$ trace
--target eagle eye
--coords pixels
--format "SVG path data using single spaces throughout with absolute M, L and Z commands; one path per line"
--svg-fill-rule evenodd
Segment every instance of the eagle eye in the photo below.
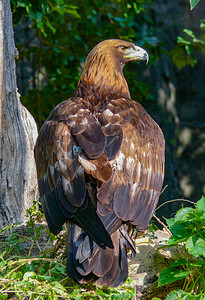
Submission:
M 119 48 L 123 51 L 129 48 L 128 46 L 120 46 Z

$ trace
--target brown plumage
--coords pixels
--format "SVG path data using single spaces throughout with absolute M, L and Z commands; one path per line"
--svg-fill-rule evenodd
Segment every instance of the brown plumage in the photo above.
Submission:
M 133 226 L 140 232 L 147 228 L 158 200 L 164 177 L 164 154 L 165 144 L 163 135 L 159 127 L 140 104 L 131 99 L 127 83 L 123 74 L 123 67 L 129 60 L 148 60 L 148 55 L 145 50 L 129 42 L 118 40 L 106 40 L 97 45 L 89 54 L 77 88 L 73 97 L 61 103 L 54 108 L 41 128 L 35 149 L 41 203 L 51 232 L 56 234 L 61 230 L 64 223 L 68 222 L 67 267 L 68 276 L 81 283 L 92 282 L 104 286 L 116 286 L 125 281 L 128 275 L 127 256 L 127 247 L 135 252 L 134 242 L 128 234 L 128 227 Z

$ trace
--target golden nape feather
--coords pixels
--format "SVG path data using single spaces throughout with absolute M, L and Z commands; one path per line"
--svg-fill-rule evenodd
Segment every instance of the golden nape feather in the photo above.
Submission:
M 165 143 L 161 129 L 138 102 L 131 100 L 127 83 L 123 74 L 123 67 L 127 62 L 135 60 L 144 60 L 148 63 L 148 55 L 146 51 L 130 42 L 119 40 L 106 40 L 94 47 L 87 57 L 84 69 L 73 97 L 61 103 L 53 109 L 40 130 L 35 149 L 35 154 L 41 202 L 50 231 L 56 235 L 60 232 L 64 223 L 69 223 L 67 242 L 67 275 L 79 283 L 91 282 L 103 286 L 116 286 L 124 282 L 128 276 L 127 253 L 128 247 L 135 254 L 135 245 L 132 239 L 128 234 L 128 225 L 135 227 L 137 231 L 142 232 L 147 228 L 157 204 L 164 177 Z

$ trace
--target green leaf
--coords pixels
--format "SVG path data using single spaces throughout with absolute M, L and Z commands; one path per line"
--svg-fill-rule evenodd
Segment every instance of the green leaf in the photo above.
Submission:
M 205 30 L 205 23 L 203 22 L 201 22 L 200 27 L 202 30 Z
M 205 295 L 203 294 L 197 295 L 190 293 L 180 290 L 177 290 L 173 291 L 167 295 L 166 300 L 205 300 Z
M 184 32 L 189 36 L 193 38 L 195 38 L 195 36 L 192 30 L 186 29 L 184 29 L 183 32 Z
M 196 262 L 190 263 L 190 266 L 193 267 L 202 267 L 205 263 L 203 260 L 197 260 Z
M 202 195 L 202 198 L 196 203 L 196 207 L 201 210 L 205 211 L 205 199 Z
M 171 264 L 171 266 L 179 266 L 184 265 L 188 263 L 186 259 L 180 259 L 176 261 Z
M 35 279 L 37 276 L 35 272 L 26 272 L 23 276 L 23 281 L 27 281 L 29 278 Z
M 180 238 L 176 236 L 175 237 L 174 235 L 170 237 L 167 243 L 168 246 L 173 246 L 178 244 L 179 243 L 186 241 L 187 238 L 186 237 L 184 238 Z
M 177 37 L 177 42 L 178 44 L 182 44 L 187 45 L 185 44 L 190 45 L 191 45 L 191 41 L 180 36 Z
M 139 3 L 133 2 L 133 7 L 137 15 L 138 14 L 142 11 L 140 10 L 143 10 L 143 6 Z
M 22 279 L 22 275 L 23 275 L 21 271 L 18 271 L 16 274 L 16 279 Z
M 172 59 L 174 63 L 180 70 L 188 64 L 192 66 L 194 66 L 194 65 L 197 61 L 195 57 L 192 57 L 188 55 L 187 56 L 184 50 L 184 44 L 181 45 L 183 46 L 175 46 L 173 50 L 172 51 Z M 191 47 L 191 43 L 190 41 L 190 45 Z M 186 44 L 189 45 L 189 43 Z
M 195 37 L 193 40 L 194 43 L 198 43 L 204 45 L 205 43 L 204 41 Z
M 184 222 L 182 223 L 177 223 L 173 225 L 170 229 L 172 233 L 176 236 L 181 239 L 186 238 L 187 238 L 192 234 L 193 230 L 193 228 L 189 226 L 189 223 L 188 222 Z
M 182 221 L 187 219 L 185 218 L 187 214 L 194 211 L 194 209 L 189 207 L 184 208 L 180 209 L 179 209 L 176 214 L 175 217 L 175 222 L 177 222 Z
M 3 300 L 8 299 L 8 295 L 4 294 L 0 292 L 0 299 Z
M 191 45 L 185 45 L 185 49 L 188 55 L 191 55 L 193 48 Z
M 166 219 L 165 217 L 165 219 L 169 228 L 170 227 L 175 223 L 175 218 Z
M 186 63 L 190 65 L 192 68 L 194 66 L 197 61 L 198 60 L 194 57 L 187 57 L 186 59 Z
M 190 0 L 191 11 L 197 4 L 198 4 L 200 0 Z
M 174 291 L 168 294 L 166 298 L 166 300 L 177 300 L 182 299 L 180 300 L 184 299 L 185 300 L 184 296 L 185 298 L 186 296 L 186 292 L 185 292 L 181 290 L 178 290 Z
M 205 256 L 205 240 L 197 236 L 193 236 L 191 237 L 187 240 L 186 247 L 189 253 L 197 257 L 201 256 L 201 255 Z
M 158 280 L 158 286 L 161 286 L 166 285 L 178 280 L 185 278 L 189 275 L 190 275 L 191 271 L 192 270 L 182 271 L 184 270 L 174 268 L 170 266 L 170 267 L 164 269 L 160 274 Z

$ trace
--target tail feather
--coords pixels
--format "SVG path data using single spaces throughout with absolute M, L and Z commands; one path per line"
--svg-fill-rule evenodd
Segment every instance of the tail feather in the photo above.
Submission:
M 101 247 L 104 248 L 106 247 L 113 248 L 112 240 L 111 239 L 109 234 L 106 230 L 102 222 L 99 217 L 96 213 L 95 209 L 89 198 L 86 198 L 83 205 L 79 208 L 78 209 L 75 214 L 70 220 L 72 222 L 79 226 L 79 227 L 84 228 L 85 232 Z M 87 197 L 89 197 L 88 194 Z
M 76 258 L 76 254 L 78 251 L 79 246 L 81 245 L 85 238 L 86 234 L 81 228 L 74 224 L 70 224 L 68 228 L 68 235 L 67 240 L 68 244 L 67 249 L 67 262 L 66 269 L 68 276 L 77 282 L 82 283 L 89 282 L 93 282 L 98 278 L 91 273 L 90 272 L 89 268 L 85 270 L 83 264 L 79 264 L 79 260 L 77 259 Z
M 101 286 L 111 286 L 115 287 L 125 281 L 128 275 L 127 252 L 127 246 L 133 251 L 134 247 L 134 242 L 131 243 L 131 238 L 129 238 L 129 242 L 126 238 L 126 229 L 123 225 L 113 233 L 112 232 L 111 237 L 113 248 L 106 247 L 102 248 L 94 242 L 92 240 L 83 229 L 74 224 L 70 224 L 68 229 L 67 264 L 67 274 L 74 280 L 80 283 L 92 282 Z

